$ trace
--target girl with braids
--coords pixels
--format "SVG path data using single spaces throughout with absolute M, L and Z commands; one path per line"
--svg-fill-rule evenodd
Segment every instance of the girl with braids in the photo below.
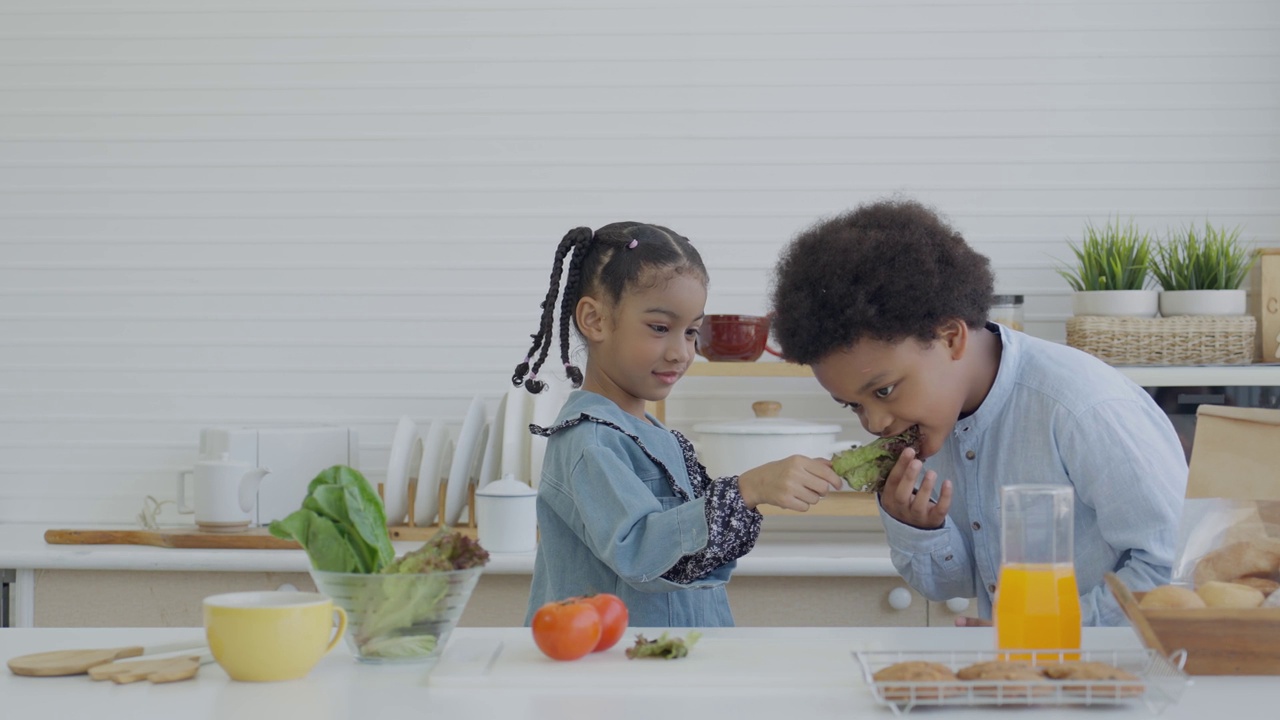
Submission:
M 792 456 L 729 478 L 710 479 L 687 439 L 645 412 L 646 402 L 664 399 L 692 361 L 696 335 L 704 314 L 708 277 L 700 256 L 687 239 L 663 227 L 624 221 L 598 229 L 576 228 L 565 235 L 557 249 L 541 319 L 527 358 L 516 368 L 512 383 L 538 394 L 545 386 L 537 377 L 555 341 L 559 346 L 559 360 L 575 387 L 553 425 L 544 429 L 532 424 L 529 430 L 548 438 L 536 504 L 540 533 L 526 623 L 544 603 L 584 594 L 606 592 L 618 595 L 627 605 L 633 627 L 724 626 L 733 624 L 725 587 L 738 558 L 750 551 L 759 535 L 761 517 L 755 506 L 766 503 L 803 511 L 841 484 L 826 460 Z M 570 322 L 585 342 L 587 361 L 581 370 L 569 358 Z M 558 304 L 560 315 L 558 328 L 553 317 Z

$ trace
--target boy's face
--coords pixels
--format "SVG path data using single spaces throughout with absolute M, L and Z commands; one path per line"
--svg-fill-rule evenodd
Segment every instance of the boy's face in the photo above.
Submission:
M 895 342 L 863 340 L 847 349 L 832 353 L 812 365 L 815 377 L 837 402 L 852 409 L 865 429 L 875 435 L 886 436 L 900 433 L 917 424 L 922 435 L 920 458 L 926 458 L 936 453 L 950 434 L 966 403 L 969 385 L 964 378 L 964 364 L 958 361 L 963 357 L 968 328 L 954 327 L 950 323 L 942 329 L 941 337 L 927 344 L 913 338 Z
M 628 290 L 615 306 L 609 307 L 589 297 L 579 302 L 579 322 L 589 346 L 589 359 L 583 388 L 610 398 L 625 411 L 643 419 L 646 401 L 658 401 L 666 398 L 694 358 L 694 342 L 703 319 L 707 290 L 701 278 L 686 273 L 673 275 L 654 284 Z

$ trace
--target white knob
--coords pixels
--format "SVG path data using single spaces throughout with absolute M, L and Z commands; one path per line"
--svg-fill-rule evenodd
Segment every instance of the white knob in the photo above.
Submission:
M 904 587 L 897 587 L 890 591 L 888 597 L 889 605 L 896 610 L 904 610 L 910 607 L 913 599 L 910 591 Z
M 282 592 L 297 592 L 297 587 L 290 583 L 285 583 L 280 585 L 277 589 L 277 591 Z
M 957 614 L 962 613 L 969 608 L 970 602 L 967 598 L 956 597 L 947 600 L 945 604 L 950 611 Z

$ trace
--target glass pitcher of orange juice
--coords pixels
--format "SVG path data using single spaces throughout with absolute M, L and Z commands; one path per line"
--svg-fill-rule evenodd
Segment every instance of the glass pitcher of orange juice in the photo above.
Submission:
M 998 650 L 1020 649 L 1079 649 L 1081 634 L 1081 611 L 1073 558 L 1073 490 L 1068 486 L 1027 484 L 1004 486 L 1001 491 L 1001 545 L 1002 559 L 994 605 L 994 619 Z M 1010 659 L 1030 659 L 1030 654 L 1015 654 Z

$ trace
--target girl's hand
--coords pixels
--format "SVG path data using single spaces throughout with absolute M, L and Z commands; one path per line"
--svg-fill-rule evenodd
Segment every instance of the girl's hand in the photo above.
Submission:
M 936 473 L 932 471 L 927 472 L 917 491 L 915 484 L 923 465 L 911 447 L 903 451 L 888 477 L 880 498 L 880 504 L 888 514 L 903 523 L 921 529 L 936 529 L 943 526 L 952 497 L 952 485 L 950 479 L 942 483 L 937 502 L 930 500 L 937 478 Z
M 787 458 L 769 463 L 742 473 L 739 477 L 739 488 L 747 507 L 754 509 L 758 504 L 768 504 L 802 512 L 806 511 L 829 493 L 840 489 L 844 481 L 832 471 L 830 460 L 794 455 Z
M 960 627 L 990 627 L 993 625 L 992 621 L 968 616 L 957 616 L 954 620 L 955 626 Z

